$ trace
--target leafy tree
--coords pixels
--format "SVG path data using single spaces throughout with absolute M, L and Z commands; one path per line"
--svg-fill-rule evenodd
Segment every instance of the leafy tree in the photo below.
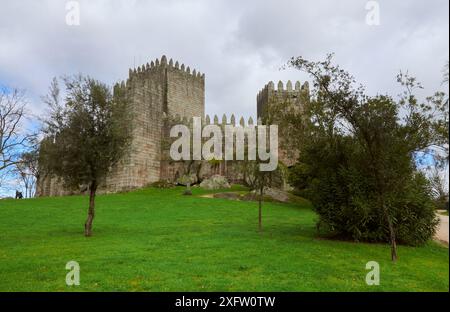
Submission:
M 293 147 L 299 149 L 299 162 L 292 168 L 291 182 L 311 199 L 320 217 L 319 226 L 326 226 L 337 234 L 351 237 L 356 240 L 389 241 L 391 245 L 391 257 L 394 262 L 397 258 L 397 241 L 418 246 L 433 236 L 437 222 L 431 200 L 429 183 L 418 171 L 414 162 L 414 154 L 433 146 L 445 146 L 448 142 L 448 136 L 442 136 L 443 128 L 448 127 L 448 123 L 439 112 L 449 111 L 438 98 L 421 104 L 414 95 L 414 90 L 420 86 L 415 79 L 406 74 L 399 74 L 398 81 L 405 87 L 405 92 L 398 101 L 386 95 L 368 96 L 362 86 L 356 86 L 356 80 L 349 73 L 332 63 L 332 54 L 323 61 L 314 63 L 300 57 L 291 59 L 287 65 L 306 72 L 312 77 L 313 85 L 310 101 L 306 103 L 301 113 L 290 113 L 288 118 L 282 118 L 286 123 L 279 127 L 281 135 L 286 137 L 283 131 L 291 132 Z
M 44 131 L 45 137 L 40 146 L 39 163 L 43 171 L 63 178 L 65 185 L 71 188 L 77 188 L 81 185 L 89 185 L 89 206 L 88 215 L 85 225 L 85 236 L 92 236 L 92 224 L 95 214 L 95 199 L 97 188 L 103 181 L 112 166 L 120 160 L 128 148 L 130 141 L 130 118 L 125 92 L 122 88 L 117 85 L 113 93 L 108 86 L 92 78 L 79 75 L 75 77 L 64 79 L 66 94 L 64 104 L 60 103 L 60 93 L 57 80 L 55 78 L 50 87 L 50 93 L 45 99 L 50 108 L 50 116 L 46 119 Z
M 255 160 L 248 160 L 246 155 L 244 160 L 240 161 L 239 166 L 241 172 L 243 176 L 244 182 L 251 190 L 255 192 L 255 195 L 258 201 L 258 228 L 259 232 L 262 232 L 262 204 L 264 200 L 264 195 L 267 189 L 272 187 L 283 188 L 286 179 L 285 166 L 279 161 L 277 168 L 272 171 L 261 171 L 260 164 L 264 162 L 258 158 Z M 247 151 L 246 147 L 245 151 Z
M 437 209 L 448 209 L 448 200 L 449 196 L 446 175 L 448 173 L 449 155 L 449 145 L 444 143 L 440 146 L 434 146 L 427 152 L 427 156 L 432 156 L 432 160 L 431 164 L 427 163 L 427 168 L 428 176 L 432 189 L 432 194 L 435 201 L 435 205 Z M 443 143 L 448 136 L 449 130 L 448 112 L 449 96 L 444 92 L 437 92 L 432 96 L 427 98 L 427 101 L 433 105 L 431 106 L 438 108 L 436 112 L 440 117 L 435 126 L 435 130 L 438 136 L 441 136 Z M 443 79 L 442 84 L 448 88 L 449 64 L 447 61 L 443 71 Z
M 254 181 L 254 188 L 255 190 L 258 194 L 258 228 L 259 232 L 262 232 L 262 204 L 264 196 L 264 190 L 265 188 L 270 186 L 272 181 L 273 173 L 274 172 L 268 171 L 262 171 L 259 169 L 259 165 L 256 161 L 253 164 L 255 178 Z
M 432 191 L 433 198 L 435 199 L 435 205 L 437 209 L 448 209 L 448 189 L 446 189 L 446 181 L 445 172 L 441 171 L 438 166 L 431 166 L 427 169 L 431 172 L 429 174 L 429 179 Z

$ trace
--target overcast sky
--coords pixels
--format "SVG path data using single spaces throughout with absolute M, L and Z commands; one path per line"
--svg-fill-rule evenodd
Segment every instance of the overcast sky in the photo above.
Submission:
M 280 1 L 242 0 L 238 1 L 222 0 L 162 1 L 98 0 L 80 1 L 80 26 L 66 25 L 66 1 L 32 1 L 0 1 L 0 85 L 26 89 L 33 112 L 42 112 L 43 106 L 38 99 L 46 92 L 52 77 L 82 72 L 109 83 L 127 78 L 129 68 L 166 55 L 206 74 L 206 112 L 212 114 L 233 113 L 246 116 L 256 115 L 256 93 L 269 81 L 306 80 L 305 75 L 295 70 L 279 71 L 280 67 L 292 56 L 302 56 L 315 60 L 323 59 L 327 52 L 335 52 L 335 61 L 355 74 L 358 80 L 364 83 L 371 93 L 380 92 L 395 95 L 399 92 L 394 78 L 399 70 L 409 70 L 423 83 L 427 94 L 441 88 L 442 70 L 448 59 L 449 48 L 448 0 L 378 1 L 380 9 L 380 25 L 370 27 L 366 22 L 366 0 L 318 1 L 284 0 Z

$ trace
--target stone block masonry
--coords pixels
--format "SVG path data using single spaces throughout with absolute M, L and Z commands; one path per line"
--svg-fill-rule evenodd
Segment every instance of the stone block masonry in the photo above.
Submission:
M 279 81 L 276 90 L 274 84 L 271 80 L 257 95 L 257 117 L 262 118 L 265 111 L 268 105 L 274 104 L 278 104 L 289 103 L 295 105 L 300 108 L 302 107 L 304 98 L 309 96 L 309 85 L 307 81 L 302 85 L 298 80 L 295 84 L 295 88 L 293 88 L 291 81 L 288 81 L 285 89 L 283 82 Z
M 111 193 L 139 188 L 159 180 L 174 180 L 185 171 L 185 164 L 170 161 L 164 156 L 164 140 L 168 135 L 169 131 L 166 117 L 170 116 L 190 121 L 194 117 L 200 117 L 209 123 L 210 117 L 205 115 L 205 75 L 190 67 L 162 56 L 161 58 L 133 69 L 129 70 L 128 78 L 114 86 L 114 90 L 120 88 L 125 91 L 133 114 L 133 131 L 131 147 L 129 151 L 116 166 L 112 168 L 105 181 L 99 188 L 99 193 Z M 301 85 L 298 81 L 293 89 L 290 80 L 284 90 L 283 83 L 279 83 L 276 91 L 273 82 L 269 82 L 257 95 L 257 113 L 260 120 L 265 107 L 274 101 L 281 102 L 288 100 L 301 107 L 302 103 L 302 94 L 308 94 L 308 83 Z M 60 196 L 80 193 L 84 190 L 68 190 L 63 187 L 63 181 L 58 177 L 53 177 L 43 173 L 37 184 L 36 196 Z M 226 161 L 220 164 L 207 164 L 203 166 L 204 175 L 221 174 L 226 175 L 230 181 L 238 182 L 242 177 L 238 168 L 233 161 Z M 229 122 L 234 124 L 238 121 L 232 115 Z M 219 123 L 219 118 L 215 115 L 213 123 Z M 220 122 L 227 123 L 225 115 Z M 243 124 L 242 117 L 238 123 Z M 283 155 L 283 150 L 280 145 L 280 151 Z M 285 162 L 289 161 L 285 159 L 280 158 Z
M 131 149 L 121 162 L 114 168 L 106 180 L 106 192 L 114 192 L 142 187 L 150 183 L 160 180 L 161 176 L 161 155 L 164 120 L 163 116 L 170 115 L 177 115 L 187 118 L 204 115 L 204 89 L 205 77 L 195 70 L 191 72 L 190 68 L 173 61 L 167 61 L 166 55 L 160 59 L 129 71 L 128 81 L 119 85 L 126 88 L 126 93 L 129 97 L 134 117 L 133 127 L 133 136 Z
M 116 85 L 115 88 L 125 89 L 133 115 L 133 131 L 131 149 L 124 157 L 111 171 L 108 175 L 104 184 L 100 186 L 99 191 L 108 193 L 122 191 L 142 187 L 161 178 L 161 147 L 164 124 L 164 115 L 176 115 L 188 118 L 204 116 L 205 98 L 205 76 L 195 69 L 191 71 L 190 67 L 183 64 L 179 65 L 178 61 L 174 63 L 172 59 L 168 61 L 165 55 L 161 58 L 134 69 L 130 69 L 128 79 Z M 44 175 L 38 183 L 38 196 L 50 196 L 70 194 L 69 189 L 65 191 L 59 178 Z
M 264 120 L 264 115 L 272 104 L 278 109 L 284 105 L 292 107 L 302 113 L 306 101 L 308 101 L 310 95 L 308 82 L 304 82 L 303 86 L 298 80 L 295 84 L 294 89 L 291 81 L 287 81 L 285 89 L 283 82 L 279 81 L 276 90 L 274 84 L 271 80 L 257 95 L 257 117 Z M 287 150 L 284 140 L 288 138 L 279 137 L 279 141 L 280 147 L 279 146 L 278 156 L 279 160 L 288 167 L 294 164 L 298 156 L 296 152 Z

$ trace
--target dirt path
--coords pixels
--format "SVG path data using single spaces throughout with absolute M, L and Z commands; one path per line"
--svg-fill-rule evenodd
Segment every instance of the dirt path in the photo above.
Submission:
M 439 213 L 440 225 L 439 223 L 438 229 L 435 236 L 435 239 L 440 241 L 444 243 L 448 246 L 449 244 L 449 216 L 444 216 L 440 214 Z
M 199 196 L 199 197 L 208 198 L 214 198 L 214 194 L 212 193 L 210 194 L 204 194 Z

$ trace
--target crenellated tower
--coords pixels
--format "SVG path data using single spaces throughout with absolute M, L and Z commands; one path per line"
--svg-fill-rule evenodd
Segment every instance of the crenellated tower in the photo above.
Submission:
M 302 85 L 298 82 L 293 86 L 290 80 L 285 87 L 280 80 L 276 89 L 273 82 L 269 82 L 257 95 L 257 117 L 254 121 L 251 117 L 247 123 L 242 117 L 238 119 L 232 114 L 228 120 L 225 114 L 220 118 L 216 116 L 205 116 L 205 75 L 190 67 L 162 56 L 162 57 L 133 69 L 129 69 L 128 78 L 114 86 L 114 92 L 120 91 L 126 94 L 132 114 L 132 140 L 130 149 L 120 162 L 113 167 L 107 176 L 106 181 L 100 187 L 99 191 L 109 193 L 139 188 L 160 180 L 176 181 L 179 176 L 186 172 L 186 166 L 192 166 L 184 162 L 175 162 L 167 159 L 165 142 L 169 136 L 169 125 L 172 119 L 186 125 L 194 117 L 202 117 L 202 124 L 216 124 L 224 126 L 228 124 L 244 126 L 260 124 L 265 119 L 263 115 L 266 108 L 275 103 L 294 105 L 301 110 L 303 106 L 309 97 L 309 89 L 307 81 Z M 231 181 L 238 182 L 243 178 L 237 160 L 218 162 L 202 161 L 202 176 L 217 174 L 225 175 Z M 72 194 L 77 194 L 87 189 L 69 190 L 62 187 L 62 178 L 43 174 L 39 180 L 37 192 L 38 196 L 52 196 Z M 289 166 L 295 158 L 283 149 L 283 139 L 280 139 L 279 158 L 283 163 Z
M 166 56 L 162 56 L 160 60 L 152 61 L 129 71 L 128 80 L 117 85 L 126 90 L 133 114 L 133 137 L 130 151 L 118 165 L 113 169 L 106 182 L 106 191 L 110 192 L 141 187 L 153 182 L 158 181 L 161 177 L 161 148 L 164 132 L 164 116 L 179 116 L 189 119 L 196 116 L 203 117 L 205 108 L 205 76 L 198 71 L 171 59 L 167 60 Z
M 302 107 L 305 98 L 309 97 L 309 86 L 308 82 L 304 82 L 302 86 L 299 81 L 296 82 L 294 88 L 291 81 L 289 80 L 286 85 L 286 88 L 284 88 L 283 82 L 279 81 L 276 90 L 274 83 L 271 81 L 267 84 L 264 87 L 257 95 L 257 117 L 262 118 L 264 112 L 270 104 L 281 103 L 289 103 L 295 105 L 300 108 Z
M 264 116 L 270 106 L 279 104 L 286 105 L 291 105 L 301 113 L 306 102 L 309 101 L 309 86 L 308 82 L 304 82 L 302 86 L 299 81 L 296 82 L 294 88 L 291 81 L 287 81 L 285 89 L 282 81 L 279 81 L 276 90 L 274 84 L 271 80 L 257 95 L 257 118 L 264 120 Z M 288 138 L 279 137 L 279 160 L 285 165 L 290 166 L 294 164 L 298 155 L 296 152 L 286 147 Z

